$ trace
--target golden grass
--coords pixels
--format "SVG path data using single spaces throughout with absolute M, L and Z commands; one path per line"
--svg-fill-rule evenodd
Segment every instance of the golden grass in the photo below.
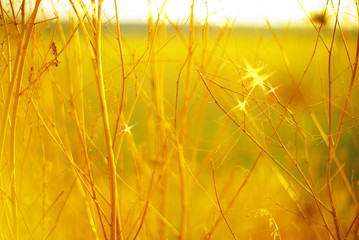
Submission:
M 337 14 L 332 22 L 313 20 L 308 28 L 275 28 L 268 20 L 266 28 L 258 29 L 236 26 L 232 21 L 221 27 L 214 27 L 207 21 L 197 22 L 193 9 L 197 1 L 191 1 L 188 23 L 175 23 L 163 12 L 164 6 L 158 6 L 158 13 L 149 12 L 146 30 L 143 26 L 123 25 L 117 12 L 112 21 L 102 22 L 102 1 L 94 1 L 89 6 L 70 0 L 73 12 L 68 22 L 58 18 L 41 20 L 42 3 L 38 0 L 25 12 L 16 4 L 1 2 L 1 27 L 0 152 L 0 239 L 312 239 L 357 239 L 359 235 L 358 174 L 359 147 L 358 112 L 359 93 L 357 72 L 359 49 L 358 29 L 346 29 Z M 338 7 L 327 1 L 327 8 L 332 7 L 337 12 Z

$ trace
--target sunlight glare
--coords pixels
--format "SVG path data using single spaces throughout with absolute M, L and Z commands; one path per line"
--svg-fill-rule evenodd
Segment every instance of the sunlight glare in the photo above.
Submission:
M 235 21 L 236 24 L 255 25 L 265 25 L 266 18 L 272 24 L 278 25 L 295 24 L 299 25 L 304 23 L 308 23 L 307 17 L 313 12 L 319 12 L 325 8 L 326 4 L 326 0 L 254 0 L 250 1 L 244 0 L 216 0 L 198 1 L 194 0 L 194 14 L 197 22 L 202 23 L 208 18 L 209 22 L 221 25 L 226 24 L 230 21 Z M 160 8 L 165 4 L 163 13 L 172 21 L 181 24 L 186 24 L 188 22 L 192 0 L 185 0 L 181 1 L 175 0 L 122 0 L 117 2 L 120 19 L 124 22 L 143 23 L 147 22 L 148 9 L 151 9 L 153 16 L 157 16 Z M 69 12 L 73 12 L 70 1 L 58 0 L 43 0 L 44 11 L 49 19 L 55 15 L 53 10 L 52 3 L 56 8 L 60 17 L 67 18 Z M 341 0 L 340 15 L 352 22 L 355 15 L 355 5 L 349 0 Z M 103 2 L 104 15 L 104 20 L 112 19 L 115 15 L 114 1 L 108 0 Z M 91 5 L 91 0 L 82 0 L 83 4 L 87 7 Z M 335 14 L 330 3 L 328 9 L 329 16 Z M 334 0 L 333 3 L 336 8 L 338 0 Z M 163 16 L 162 20 L 166 20 Z

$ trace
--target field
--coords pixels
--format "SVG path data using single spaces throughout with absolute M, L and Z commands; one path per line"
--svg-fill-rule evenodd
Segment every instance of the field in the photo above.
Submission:
M 17 5 L 6 4 L 1 0 L 0 63 L 0 239 L 286 239 L 359 239 L 359 205 L 358 201 L 359 171 L 359 89 L 357 72 L 359 51 L 358 29 L 347 27 L 333 16 L 329 22 L 308 19 L 307 26 L 273 26 L 269 21 L 262 27 L 237 25 L 230 21 L 222 26 L 213 26 L 208 21 L 198 22 L 192 11 L 187 23 L 173 23 L 162 12 L 149 14 L 147 25 L 123 24 L 115 15 L 112 21 L 101 21 L 101 2 L 85 7 L 71 1 L 75 14 L 64 21 L 59 18 L 41 20 L 41 3 L 37 0 L 26 13 Z

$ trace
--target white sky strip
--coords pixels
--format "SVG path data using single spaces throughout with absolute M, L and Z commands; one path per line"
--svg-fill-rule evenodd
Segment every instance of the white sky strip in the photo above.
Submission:
M 272 24 L 280 24 L 284 25 L 289 23 L 297 25 L 308 24 L 308 20 L 299 3 L 301 3 L 307 13 L 316 12 L 320 11 L 325 8 L 326 0 L 195 0 L 195 17 L 198 22 L 202 22 L 208 16 L 209 22 L 220 25 L 230 21 L 235 20 L 237 24 L 241 24 L 264 25 L 267 18 Z M 148 8 L 151 4 L 151 9 L 155 15 L 165 1 L 166 0 L 118 0 L 118 9 L 122 22 L 135 22 L 142 23 L 147 21 Z M 181 24 L 186 22 L 188 18 L 190 10 L 191 0 L 167 0 L 164 10 L 164 13 L 173 21 Z M 70 16 L 69 12 L 73 12 L 69 0 L 42 0 L 42 6 L 43 16 L 50 18 L 55 16 L 54 7 L 58 13 L 59 17 L 64 20 Z M 357 7 L 354 0 L 341 0 L 340 17 L 347 24 L 351 26 L 356 26 L 358 22 L 357 15 Z M 105 18 L 109 19 L 115 16 L 114 0 L 104 0 L 104 8 Z M 328 18 L 333 18 L 334 12 L 330 3 Z M 89 7 L 91 0 L 82 0 L 85 6 Z M 333 0 L 334 7 L 336 7 L 338 0 Z M 7 0 L 1 0 L 6 8 Z M 72 0 L 78 2 L 81 0 Z

